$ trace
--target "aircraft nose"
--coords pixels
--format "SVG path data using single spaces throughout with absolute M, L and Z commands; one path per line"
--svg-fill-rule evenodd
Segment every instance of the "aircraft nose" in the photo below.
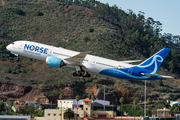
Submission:
M 10 45 L 6 46 L 6 49 L 9 50 L 10 49 Z

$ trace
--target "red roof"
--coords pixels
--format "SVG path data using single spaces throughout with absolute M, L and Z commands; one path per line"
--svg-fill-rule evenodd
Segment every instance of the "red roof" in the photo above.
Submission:
M 92 101 L 88 98 L 87 98 L 82 101 L 84 102 L 90 102 Z
M 90 117 L 85 117 L 80 119 L 84 120 L 94 120 L 94 118 Z

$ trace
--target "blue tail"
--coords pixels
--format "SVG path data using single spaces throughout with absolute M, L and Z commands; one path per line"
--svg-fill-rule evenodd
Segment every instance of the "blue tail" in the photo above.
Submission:
M 168 48 L 165 48 L 161 50 L 146 60 L 139 65 L 138 67 L 146 69 L 150 71 L 152 72 L 150 73 L 156 73 L 156 72 L 166 57 L 170 51 L 172 49 Z

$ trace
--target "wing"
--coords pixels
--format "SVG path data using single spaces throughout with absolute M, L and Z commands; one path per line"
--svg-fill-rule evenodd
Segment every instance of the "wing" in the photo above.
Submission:
M 64 59 L 63 61 L 68 64 L 74 65 L 75 66 L 79 66 L 79 65 L 83 66 L 82 63 L 87 54 L 91 52 L 92 51 L 88 51 L 86 52 L 82 52 L 72 57 Z
M 121 61 L 119 62 L 129 63 L 138 62 L 142 60 L 130 60 L 128 61 Z

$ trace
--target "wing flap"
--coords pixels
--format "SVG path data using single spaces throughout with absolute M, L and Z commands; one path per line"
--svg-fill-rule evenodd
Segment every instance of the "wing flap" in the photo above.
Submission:
M 86 52 L 82 52 L 72 57 L 64 59 L 64 62 L 70 64 L 74 66 L 80 65 L 83 66 L 82 63 L 87 54 L 91 52 L 92 51 L 88 51 Z
M 130 60 L 126 61 L 119 61 L 125 63 L 129 63 L 140 62 L 142 60 Z

